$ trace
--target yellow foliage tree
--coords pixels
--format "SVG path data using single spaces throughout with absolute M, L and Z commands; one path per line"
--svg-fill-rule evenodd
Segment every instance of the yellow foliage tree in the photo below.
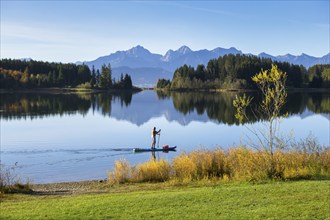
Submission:
M 252 131 L 257 137 L 262 148 L 268 152 L 270 156 L 270 168 L 269 173 L 271 177 L 277 176 L 276 166 L 274 158 L 274 152 L 275 148 L 283 148 L 283 141 L 278 136 L 279 118 L 287 116 L 287 113 L 282 115 L 281 110 L 286 101 L 287 95 L 286 89 L 285 87 L 287 78 L 287 74 L 279 69 L 276 65 L 272 65 L 272 68 L 269 70 L 262 70 L 251 78 L 257 85 L 261 91 L 263 96 L 263 99 L 260 105 L 259 112 L 261 117 L 266 119 L 268 126 L 266 134 L 264 136 L 264 132 L 258 132 Z M 245 113 L 246 108 L 248 107 L 252 99 L 251 97 L 246 97 L 245 95 L 242 97 L 237 97 L 233 102 L 234 107 L 236 108 L 236 112 L 235 117 L 241 122 L 247 117 Z

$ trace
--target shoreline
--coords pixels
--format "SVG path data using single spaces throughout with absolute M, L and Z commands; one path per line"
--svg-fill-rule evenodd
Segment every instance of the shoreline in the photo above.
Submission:
M 64 182 L 54 183 L 49 183 L 31 184 L 29 185 L 32 190 L 31 194 L 44 195 L 66 195 L 75 194 L 96 193 L 104 193 L 109 191 L 109 186 L 107 182 L 107 180 L 85 180 L 83 181 Z
M 224 93 L 228 92 L 228 93 L 232 92 L 237 93 L 242 93 L 249 92 L 247 93 L 259 92 L 259 90 L 257 89 L 171 89 L 153 88 L 143 88 L 143 90 L 151 90 L 165 92 L 201 92 L 220 93 Z M 296 92 L 330 92 L 330 88 L 287 88 L 287 92 L 291 92 L 289 93 Z
M 143 88 L 135 87 L 131 89 L 127 90 L 119 89 L 112 89 L 106 90 L 94 89 L 72 88 L 68 88 L 52 87 L 50 88 L 32 88 L 10 89 L 0 89 L 0 94 L 11 93 L 30 93 L 53 94 L 74 94 L 85 93 L 89 94 L 106 93 L 127 92 L 131 92 L 133 93 L 148 90 L 166 92 L 194 92 L 217 93 L 227 93 L 225 92 L 232 93 L 230 92 L 238 93 L 242 93 L 249 92 L 247 93 L 256 92 L 260 90 L 246 89 L 172 89 L 150 88 Z M 296 92 L 306 92 L 310 93 L 315 92 L 330 92 L 330 88 L 287 88 L 287 92 L 293 93 Z
M 169 181 L 170 182 L 151 182 L 129 183 L 111 185 L 107 180 L 91 180 L 72 182 L 51 183 L 39 184 L 29 184 L 31 191 L 23 194 L 50 196 L 82 195 L 83 194 L 102 194 L 112 192 L 130 192 L 144 190 L 155 190 L 167 188 L 196 187 L 210 187 L 223 184 L 227 185 L 246 184 L 250 184 L 252 185 L 257 184 L 274 183 L 274 180 L 263 180 L 257 181 L 252 183 L 248 181 L 239 181 L 235 180 L 231 181 L 221 180 L 211 180 L 205 181 L 201 180 L 197 181 L 192 181 L 188 183 L 177 182 L 177 183 Z M 278 181 L 280 183 L 294 182 L 307 181 L 330 181 L 329 177 L 317 179 L 312 178 L 310 179 Z
M 0 89 L 0 94 L 11 93 L 17 93 L 15 92 L 22 93 L 32 93 L 51 94 L 74 94 L 85 93 L 89 94 L 106 93 L 125 92 L 138 92 L 143 90 L 141 89 L 136 87 L 128 90 L 120 89 L 112 89 L 106 90 L 92 89 L 72 88 L 71 88 L 70 88 L 50 87 L 52 88 L 36 88 L 16 89 Z

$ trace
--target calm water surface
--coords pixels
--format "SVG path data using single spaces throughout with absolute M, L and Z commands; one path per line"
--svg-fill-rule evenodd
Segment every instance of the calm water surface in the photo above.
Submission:
M 263 119 L 252 119 L 243 125 L 238 124 L 234 117 L 232 102 L 236 94 L 232 93 L 217 94 L 207 93 L 174 93 L 166 94 L 153 91 L 143 91 L 135 94 L 128 93 L 106 94 L 59 94 L 5 93 L 1 94 L 1 163 L 8 167 L 15 167 L 15 171 L 23 179 L 29 179 L 35 183 L 43 183 L 103 179 L 107 177 L 107 171 L 112 170 L 115 160 L 128 160 L 132 165 L 149 160 L 152 156 L 150 152 L 142 153 L 133 153 L 133 147 L 151 147 L 151 129 L 155 126 L 161 128 L 160 145 L 178 146 L 178 152 L 161 153 L 156 153 L 156 157 L 170 160 L 183 151 L 188 152 L 202 147 L 208 149 L 219 147 L 226 148 L 246 142 L 248 136 L 252 137 L 246 127 L 263 128 Z M 330 108 L 329 93 L 290 93 L 284 110 L 289 113 L 289 117 L 282 120 L 281 125 L 281 131 L 288 134 L 292 131 L 296 139 L 305 138 L 311 133 L 315 136 L 322 145 L 329 146 Z M 259 98 L 255 96 L 254 101 L 258 102 Z

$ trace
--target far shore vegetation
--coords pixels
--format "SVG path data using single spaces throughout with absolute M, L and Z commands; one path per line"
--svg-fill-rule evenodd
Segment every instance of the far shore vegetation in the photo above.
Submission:
M 0 89 L 27 89 L 50 88 L 64 88 L 74 90 L 72 89 L 99 90 L 127 90 L 136 89 L 133 85 L 132 80 L 130 75 L 126 73 L 122 73 L 119 79 L 112 78 L 112 70 L 110 64 L 106 65 L 104 64 L 99 71 L 99 69 L 95 70 L 93 66 L 91 71 L 88 66 L 84 64 L 79 65 L 73 64 L 52 63 L 32 60 L 27 61 L 11 59 L 2 59 L 0 62 Z
M 179 90 L 207 90 L 209 91 L 248 90 L 252 89 L 256 91 L 257 87 L 252 80 L 252 76 L 264 69 L 270 69 L 273 64 L 283 71 L 287 73 L 287 82 L 286 86 L 289 88 L 329 88 L 330 84 L 330 64 L 323 65 L 317 64 L 307 69 L 301 65 L 296 65 L 283 62 L 272 61 L 271 59 L 261 58 L 256 56 L 240 55 L 233 55 L 231 54 L 220 57 L 217 59 L 212 59 L 208 62 L 207 66 L 199 65 L 195 68 L 187 65 L 183 65 L 175 70 L 172 80 L 166 79 L 159 79 L 155 87 L 156 89 Z

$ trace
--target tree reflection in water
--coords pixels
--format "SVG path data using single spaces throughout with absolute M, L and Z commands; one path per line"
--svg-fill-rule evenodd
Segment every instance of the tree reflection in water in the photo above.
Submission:
M 234 116 L 236 110 L 233 105 L 233 101 L 236 95 L 242 95 L 236 92 L 223 92 L 219 93 L 203 92 L 168 92 L 157 91 L 158 98 L 161 99 L 172 98 L 175 109 L 186 115 L 192 112 L 196 112 L 200 115 L 206 113 L 210 119 L 214 119 L 220 123 L 228 124 L 230 125 L 239 123 Z M 330 104 L 329 93 L 321 92 L 313 92 L 309 93 L 305 92 L 289 92 L 286 104 L 283 108 L 283 112 L 287 112 L 291 115 L 302 114 L 306 109 L 312 112 L 317 113 L 330 114 Z M 248 94 L 253 97 L 251 108 L 247 110 L 247 115 L 249 119 L 248 123 L 253 123 L 264 118 L 256 118 L 253 111 L 258 111 L 257 107 L 261 101 L 261 95 L 255 92 Z
M 121 108 L 125 110 L 124 119 L 129 121 L 132 116 L 137 114 L 137 109 L 130 106 L 134 93 L 130 92 L 117 92 L 113 93 L 97 93 L 67 94 L 29 93 L 1 93 L 0 111 L 1 119 L 9 120 L 14 119 L 29 119 L 46 117 L 48 116 L 77 114 L 86 115 L 90 109 L 99 112 L 105 116 L 112 116 L 112 107 L 114 103 L 120 103 Z M 194 112 L 198 115 L 206 114 L 208 118 L 217 122 L 230 125 L 239 123 L 234 117 L 235 109 L 232 104 L 236 95 L 240 95 L 239 93 L 231 92 L 212 93 L 210 92 L 168 92 L 157 91 L 158 100 L 150 99 L 148 95 L 142 103 L 145 109 L 152 104 L 156 106 L 165 101 L 172 100 L 173 108 L 169 106 L 164 107 L 169 115 L 176 115 L 173 111 L 180 112 L 184 116 L 188 115 Z M 314 113 L 325 114 L 330 114 L 330 104 L 329 93 L 323 92 L 289 92 L 286 104 L 283 108 L 283 112 L 288 112 L 290 116 L 304 113 L 307 110 Z M 142 123 L 146 122 L 165 109 L 153 108 L 147 111 L 139 112 Z M 254 97 L 251 105 L 254 110 L 262 98 L 256 93 L 248 94 Z M 263 119 L 254 117 L 253 113 L 250 109 L 247 113 L 249 120 L 247 123 L 253 123 Z

